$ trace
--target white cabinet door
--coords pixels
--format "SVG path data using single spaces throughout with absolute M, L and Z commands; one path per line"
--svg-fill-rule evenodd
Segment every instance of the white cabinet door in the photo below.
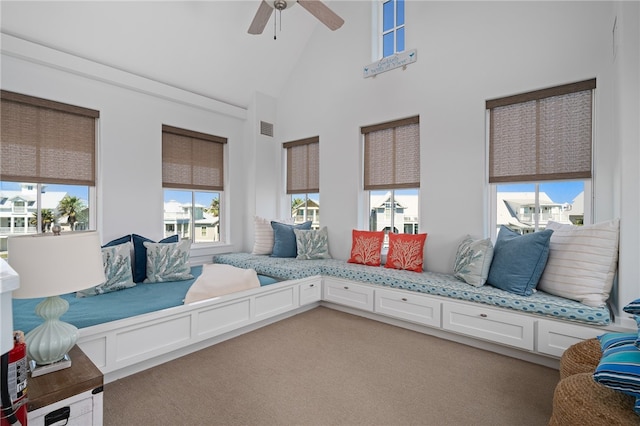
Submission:
M 514 315 L 479 305 L 464 304 L 451 302 L 443 302 L 443 329 L 498 343 L 532 351 L 534 347 L 534 331 L 535 319 L 524 316 Z
M 317 280 L 312 282 L 304 282 L 299 285 L 300 305 L 301 306 L 320 301 L 322 297 L 322 291 L 321 280 Z
M 323 299 L 327 301 L 368 311 L 373 312 L 373 307 L 374 289 L 370 287 L 358 284 L 345 280 L 330 277 L 323 280 Z
M 375 312 L 424 325 L 441 328 L 441 301 L 419 294 L 414 294 L 397 290 L 381 290 L 375 289 Z
M 590 338 L 596 337 L 607 332 L 607 330 L 605 330 L 574 324 L 561 323 L 542 319 L 538 321 L 538 336 L 537 351 L 541 353 L 561 357 L 565 350 L 574 344 Z

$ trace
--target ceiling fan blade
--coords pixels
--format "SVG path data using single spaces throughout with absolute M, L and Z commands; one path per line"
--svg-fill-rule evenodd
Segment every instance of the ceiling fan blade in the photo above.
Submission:
M 248 34 L 261 34 L 266 26 L 267 23 L 274 9 L 267 4 L 264 0 L 262 0 L 251 24 L 248 30 Z
M 319 20 L 329 28 L 332 30 L 336 30 L 344 24 L 344 20 L 319 0 L 298 0 L 298 3 Z

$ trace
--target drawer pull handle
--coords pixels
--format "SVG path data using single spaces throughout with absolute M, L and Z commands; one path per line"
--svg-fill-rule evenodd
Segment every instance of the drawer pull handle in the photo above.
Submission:
M 344 286 L 344 289 L 347 290 L 350 288 L 348 286 Z
M 401 300 L 406 302 L 407 300 L 407 298 L 402 298 Z
M 314 287 L 314 284 L 310 284 L 310 287 Z
M 485 318 L 489 315 L 483 313 L 479 315 L 481 316 L 479 317 Z

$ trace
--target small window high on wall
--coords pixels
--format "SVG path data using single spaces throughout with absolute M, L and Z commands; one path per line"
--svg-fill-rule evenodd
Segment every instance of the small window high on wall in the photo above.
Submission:
M 580 225 L 591 222 L 592 135 L 593 131 L 593 93 L 596 87 L 596 79 L 578 82 L 486 101 L 487 116 L 489 123 L 489 182 L 494 199 L 491 215 L 492 227 L 495 231 L 494 238 L 502 224 L 522 234 L 544 229 L 549 221 Z
M 227 142 L 226 138 L 164 125 L 162 131 L 163 185 L 164 191 L 164 237 L 178 234 L 181 239 L 189 239 L 193 243 L 215 243 L 223 241 L 224 210 L 222 205 L 224 186 L 224 147 Z
M 291 213 L 295 223 L 312 222 L 312 229 L 319 229 L 320 225 L 319 176 L 319 136 L 284 143 L 283 147 L 286 151 L 286 180 L 287 184 L 286 191 L 290 195 L 291 207 Z
M 419 116 L 368 126 L 361 127 L 361 132 L 364 136 L 364 190 L 369 192 L 369 231 L 379 231 L 415 234 L 419 232 L 418 196 L 420 185 L 420 145 Z
M 387 57 L 405 50 L 405 0 L 381 0 L 380 5 L 381 11 L 378 13 L 381 18 L 379 24 L 379 44 L 381 52 L 381 57 Z
M 0 255 L 6 255 L 7 235 L 50 232 L 54 224 L 60 225 L 62 232 L 69 231 L 95 229 L 96 218 L 95 205 L 96 163 L 96 133 L 99 111 L 2 90 L 0 94 L 1 101 L 0 146 L 0 212 Z

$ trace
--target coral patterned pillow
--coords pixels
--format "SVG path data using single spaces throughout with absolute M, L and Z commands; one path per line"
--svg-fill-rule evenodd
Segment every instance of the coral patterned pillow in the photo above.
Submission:
M 401 234 L 389 233 L 389 248 L 385 268 L 400 269 L 421 272 L 423 271 L 423 250 L 427 234 Z
M 381 251 L 384 238 L 384 231 L 366 231 L 352 230 L 352 243 L 351 256 L 348 262 L 351 263 L 357 263 L 372 266 L 380 266 L 381 260 Z

